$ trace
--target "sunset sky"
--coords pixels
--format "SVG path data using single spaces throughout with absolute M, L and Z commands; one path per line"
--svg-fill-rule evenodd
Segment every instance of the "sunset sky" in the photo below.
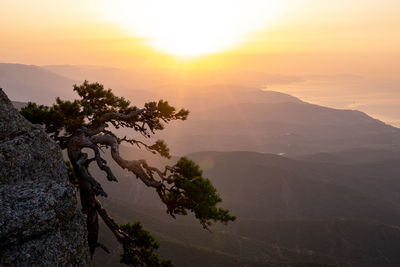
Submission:
M 196 81 L 222 82 L 239 86 L 264 86 L 263 74 L 293 75 L 301 82 L 274 85 L 268 84 L 268 89 L 288 93 L 310 102 L 337 108 L 358 109 L 392 124 L 400 126 L 400 74 L 400 1 L 396 0 L 335 0 L 282 0 L 278 1 L 258 0 L 204 0 L 200 1 L 178 0 L 112 0 L 73 0 L 65 1 L 43 0 L 0 0 L 0 62 L 42 65 L 86 65 L 114 67 L 134 71 L 156 71 L 181 78 L 194 77 Z M 210 73 L 219 79 L 211 79 Z
M 76 64 L 127 67 L 151 66 L 156 67 L 170 67 L 179 64 L 208 68 L 225 66 L 261 70 L 277 73 L 337 73 L 382 74 L 395 76 L 400 63 L 400 0 L 363 0 L 341 1 L 291 0 L 278 1 L 256 0 L 185 1 L 181 0 L 161 1 L 128 1 L 124 0 L 110 1 L 78 0 L 62 1 L 40 0 L 1 0 L 0 5 L 0 31 L 1 35 L 0 52 L 0 61 L 34 64 Z

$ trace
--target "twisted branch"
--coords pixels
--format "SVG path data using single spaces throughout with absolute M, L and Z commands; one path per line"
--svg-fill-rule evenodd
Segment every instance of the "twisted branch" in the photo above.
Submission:
M 124 169 L 126 169 L 131 172 L 137 177 L 141 179 L 145 184 L 147 186 L 155 188 L 160 188 L 164 185 L 159 181 L 155 180 L 149 173 L 144 170 L 142 166 L 147 165 L 146 161 L 142 160 L 130 160 L 130 161 L 123 159 L 120 155 L 119 151 L 118 142 L 116 138 L 112 136 L 106 135 L 99 136 L 93 136 L 88 139 L 94 144 L 99 144 L 109 146 L 111 149 L 111 153 L 112 157 L 117 164 Z
M 96 144 L 93 144 L 89 147 L 94 151 L 95 157 L 95 159 L 98 166 L 102 171 L 106 172 L 107 176 L 107 178 L 109 181 L 113 181 L 117 182 L 118 181 L 116 177 L 114 175 L 111 170 L 106 164 L 108 162 L 102 158 L 101 158 L 99 149 Z
M 96 196 L 97 195 L 107 197 L 107 194 L 103 189 L 100 183 L 97 182 L 91 175 L 88 170 L 88 164 L 89 162 L 87 153 L 81 153 L 81 154 L 80 158 L 76 161 L 77 170 L 81 176 L 87 180 L 90 184 L 92 189 Z

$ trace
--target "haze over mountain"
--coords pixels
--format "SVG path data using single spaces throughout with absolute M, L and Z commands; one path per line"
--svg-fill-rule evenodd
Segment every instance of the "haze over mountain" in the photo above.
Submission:
M 76 83 L 76 81 L 51 72 L 41 67 L 33 65 L 13 64 L 0 63 L 0 85 L 12 101 L 13 100 L 26 102 L 33 101 L 48 105 L 55 102 L 55 98 L 58 96 L 69 99 L 74 95 L 72 91 L 72 85 Z
M 297 99 L 288 101 L 287 96 L 282 94 L 275 103 L 241 103 L 214 109 L 192 112 L 191 116 L 185 124 L 180 124 L 166 131 L 163 135 L 175 151 L 186 153 L 202 150 L 219 150 L 223 151 L 244 150 L 295 155 L 322 152 L 331 152 L 361 147 L 375 149 L 399 150 L 400 130 L 371 117 L 364 113 L 353 110 L 338 110 L 302 102 Z M 265 91 L 259 94 L 280 94 Z
M 174 90 L 175 86 L 183 86 L 188 87 L 187 90 L 193 87 L 202 86 L 206 86 L 212 84 L 233 84 L 244 87 L 259 87 L 268 85 L 291 84 L 291 83 L 303 81 L 302 77 L 290 75 L 269 74 L 255 71 L 243 71 L 239 72 L 229 71 L 225 72 L 205 70 L 193 70 L 189 71 L 183 70 L 175 70 L 159 68 L 134 68 L 124 69 L 108 67 L 94 66 L 56 65 L 47 65 L 42 67 L 56 74 L 70 78 L 70 79 L 82 81 L 86 79 L 99 82 L 117 89 L 150 89 L 152 92 L 157 87 L 167 91 Z
M 232 101 L 231 90 L 245 91 L 264 89 L 286 93 L 299 97 L 304 101 L 340 109 L 355 109 L 363 111 L 393 125 L 399 126 L 399 101 L 398 78 L 374 78 L 351 74 L 317 75 L 308 75 L 270 74 L 259 71 L 237 70 L 189 70 L 182 69 L 174 70 L 162 68 L 131 68 L 127 69 L 97 66 L 55 65 L 38 66 L 2 63 L 2 74 L 0 80 L 0 86 L 10 85 L 8 91 L 21 92 L 20 86 L 12 86 L 23 82 L 28 93 L 31 88 L 26 88 L 26 84 L 31 84 L 44 94 L 38 95 L 33 95 L 31 100 L 44 103 L 51 103 L 57 95 L 70 96 L 67 94 L 73 83 L 80 83 L 86 79 L 92 82 L 97 81 L 130 99 L 137 103 L 161 98 L 167 99 L 177 105 L 184 105 L 192 110 L 220 106 L 215 95 L 223 86 L 229 89 L 228 94 L 221 95 L 220 100 L 224 100 L 223 104 L 226 105 L 252 101 L 239 98 L 239 101 Z M 69 84 L 48 79 L 43 74 L 48 71 L 71 80 Z M 25 101 L 26 97 L 18 95 L 14 100 Z M 28 70 L 34 71 L 30 74 L 20 75 Z M 20 67 L 22 72 L 17 72 Z M 41 72 L 36 71 L 41 68 Z
M 198 224 L 190 218 L 178 217 L 176 221 L 169 219 L 153 191 L 142 184 L 122 170 L 115 169 L 119 180 L 119 184 L 104 182 L 104 187 L 111 195 L 105 200 L 113 215 L 123 221 L 140 219 L 161 240 L 163 256 L 171 258 L 181 266 L 186 266 L 190 258 L 175 251 L 185 251 L 189 254 L 204 255 L 193 262 L 194 266 L 228 266 L 248 263 L 254 266 L 268 266 L 275 262 L 309 262 L 329 264 L 333 266 L 396 266 L 400 261 L 397 251 L 400 240 L 400 199 L 399 160 L 392 159 L 385 161 L 360 164 L 349 159 L 344 163 L 324 163 L 309 160 L 305 161 L 290 159 L 280 156 L 250 152 L 200 152 L 187 156 L 200 164 L 206 176 L 215 184 L 224 200 L 223 205 L 231 209 L 238 217 L 238 221 L 227 228 L 218 226 L 212 227 L 212 235 L 206 235 Z M 154 163 L 154 159 L 136 151 L 123 148 L 124 157 L 147 158 Z M 132 213 L 122 212 L 124 207 L 132 207 Z M 105 259 L 101 255 L 96 259 L 101 262 Z M 118 256 L 118 250 L 114 250 L 114 255 Z M 165 161 L 157 163 L 163 166 Z
M 188 156 L 200 164 L 206 176 L 210 177 L 223 196 L 224 204 L 241 217 L 249 219 L 266 220 L 285 220 L 343 218 L 360 219 L 396 225 L 400 223 L 400 179 L 399 181 L 400 170 L 396 165 L 400 162 L 394 159 L 365 163 L 358 163 L 357 159 L 349 160 L 345 163 L 295 160 L 280 156 L 251 152 L 199 152 Z M 147 206 L 160 207 L 154 195 L 126 172 L 115 168 L 122 185 L 117 185 L 105 182 L 105 187 L 112 197 L 124 202 Z M 132 157 L 147 158 L 153 164 L 161 166 L 169 162 L 155 159 L 134 149 L 123 148 L 123 153 L 128 158 Z M 100 172 L 95 174 L 103 176 Z
M 106 87 L 110 87 L 115 92 L 138 104 L 160 98 L 169 100 L 177 105 L 190 105 L 191 109 L 202 108 L 199 102 L 207 101 L 210 108 L 210 99 L 215 98 L 212 106 L 217 107 L 222 103 L 217 101 L 225 100 L 227 104 L 241 102 L 236 98 L 244 97 L 238 93 L 254 91 L 245 97 L 248 101 L 257 101 L 259 96 L 259 88 L 268 84 L 274 84 L 291 83 L 302 79 L 298 77 L 249 72 L 249 76 L 255 77 L 256 82 L 248 81 L 245 74 L 235 75 L 230 73 L 222 76 L 218 75 L 203 81 L 204 72 L 198 75 L 192 74 L 189 78 L 184 75 L 180 78 L 176 78 L 177 73 L 171 73 L 161 69 L 141 70 L 125 70 L 116 68 L 92 66 L 57 65 L 49 66 L 41 66 L 5 63 L 0 63 L 0 86 L 6 88 L 12 100 L 23 101 L 34 101 L 47 104 L 54 103 L 56 95 L 69 98 L 74 97 L 72 90 L 72 85 L 81 83 L 85 80 L 102 83 Z M 271 101 L 264 97 L 264 101 Z M 235 96 L 231 96 L 234 91 Z
M 56 66 L 41 67 L 12 64 L 2 64 L 0 70 L 0 83 L 13 99 L 26 101 L 30 100 L 48 104 L 58 95 L 68 99 L 75 98 L 71 85 L 80 81 L 71 80 L 80 74 L 89 78 L 107 80 L 109 84 L 122 84 L 126 82 L 125 87 L 115 90 L 116 94 L 123 95 L 140 106 L 143 102 L 158 99 L 166 99 L 176 107 L 188 107 L 191 112 L 188 120 L 183 123 L 176 123 L 158 136 L 167 141 L 175 154 L 182 154 L 205 150 L 233 151 L 240 150 L 287 154 L 292 156 L 324 152 L 332 152 L 356 148 L 380 149 L 395 151 L 400 150 L 400 130 L 358 111 L 333 109 L 308 103 L 288 94 L 249 87 L 225 84 L 193 85 L 180 84 L 154 85 L 166 80 L 157 76 L 157 82 L 147 90 L 127 90 L 129 86 L 135 87 L 135 82 L 144 83 L 147 78 L 117 69 L 96 67 Z M 290 83 L 296 80 L 292 77 L 270 76 L 270 82 Z M 60 75 L 68 75 L 69 79 Z
M 226 207 L 239 217 L 237 222 L 227 228 L 215 226 L 212 234 L 206 234 L 192 218 L 179 218 L 173 222 L 166 214 L 156 195 L 133 177 L 115 165 L 106 152 L 106 157 L 119 180 L 119 184 L 107 182 L 102 173 L 93 169 L 93 174 L 99 178 L 110 197 L 103 200 L 113 216 L 121 222 L 140 220 L 161 242 L 161 255 L 174 260 L 178 266 L 228 266 L 244 264 L 255 266 L 311 266 L 398 266 L 400 259 L 397 252 L 400 241 L 400 168 L 400 130 L 359 111 L 334 109 L 308 103 L 288 94 L 251 87 L 235 86 L 227 84 L 191 85 L 192 94 L 181 94 L 186 84 L 157 85 L 150 90 L 129 91 L 128 97 L 138 103 L 160 97 L 168 99 L 175 105 L 189 107 L 191 113 L 188 121 L 172 124 L 156 138 L 165 138 L 175 156 L 185 154 L 200 164 L 206 177 L 210 178 L 219 191 Z M 91 74 L 89 67 L 43 67 L 2 64 L 0 84 L 20 101 L 31 100 L 49 104 L 56 95 L 68 98 L 75 97 L 71 87 L 80 71 L 89 75 L 100 75 L 96 67 Z M 159 167 L 171 162 L 124 146 L 120 152 L 127 158 L 145 158 Z M 114 266 L 120 252 L 114 242 L 112 257 L 102 254 L 95 256 L 95 262 L 100 266 Z M 104 243 L 113 244 L 112 237 L 108 232 L 103 232 Z M 110 78 L 109 83 L 115 82 L 124 75 L 115 69 L 115 78 Z M 14 102 L 17 107 L 23 106 L 24 102 Z M 198 255 L 195 260 L 185 255 Z M 125 89 L 116 93 L 123 95 Z M 104 68 L 104 75 L 110 70 Z M 60 91 L 53 88 L 67 88 Z
M 396 0 L 363 0 L 341 1 L 291 0 L 272 1 L 248 0 L 157 1 L 91 0 L 51 1 L 47 0 L 0 1 L 0 85 L 19 110 L 30 101 L 51 106 L 57 97 L 67 100 L 79 99 L 72 86 L 89 81 L 80 88 L 87 100 L 58 106 L 68 114 L 60 116 L 56 107 L 48 112 L 36 112 L 34 107 L 23 114 L 32 121 L 45 120 L 53 124 L 45 129 L 56 133 L 50 137 L 73 134 L 59 139 L 61 147 L 67 144 L 71 158 L 63 151 L 65 160 L 70 160 L 69 179 L 78 178 L 79 191 L 73 198 L 81 201 L 88 220 L 86 224 L 89 250 L 103 244 L 110 249 L 110 255 L 98 248 L 92 260 L 93 266 L 120 266 L 121 250 L 119 233 L 107 230 L 118 228 L 98 205 L 98 199 L 117 224 L 141 222 L 162 246 L 155 252 L 163 258 L 171 259 L 177 267 L 217 267 L 240 266 L 263 267 L 400 267 L 400 1 Z M 178 178 L 173 181 L 150 167 L 176 166 L 176 162 L 182 155 L 192 159 L 216 187 L 223 201 L 219 207 L 228 209 L 238 219 L 227 225 L 215 224 L 206 232 L 197 220 L 215 212 L 204 207 L 218 197 L 205 180 L 196 178 L 187 183 Z M 103 118 L 125 117 L 131 110 L 124 101 L 113 101 L 95 82 L 110 88 L 115 95 L 126 99 L 139 109 L 145 107 L 137 122 L 113 120 L 93 139 L 84 122 L 100 123 Z M 170 217 L 154 190 L 144 184 L 158 185 L 152 170 L 174 191 L 163 198 L 164 202 L 188 204 L 195 215 Z M 14 228 L 24 211 L 17 208 L 29 202 L 29 187 L 41 189 L 40 184 L 22 180 L 27 190 L 1 193 L 17 201 L 5 211 L 10 217 L 2 228 Z M 51 256 L 63 266 L 70 249 L 58 249 L 67 241 L 57 235 L 52 247 L 44 254 L 11 249 L 22 258 L 42 264 Z M 30 243 L 45 237 L 35 230 L 48 224 L 54 213 L 26 216 L 32 223 L 19 225 L 26 231 L 17 237 L 13 246 L 26 241 Z M 0 153 L 0 166 L 9 166 L 11 174 L 35 178 L 36 171 L 23 165 L 19 172 L 10 158 L 10 148 Z M 103 135 L 115 135 L 138 141 L 119 144 L 121 157 L 137 161 L 129 164 L 110 152 Z M 150 119 L 163 118 L 169 106 L 191 111 L 186 121 L 179 121 L 179 113 L 164 128 Z M 12 132 L 4 126 L 4 146 L 12 139 L 17 145 L 34 141 L 25 131 Z M 149 152 L 141 142 L 166 151 L 156 139 L 165 140 L 172 158 L 162 158 Z M 37 161 L 36 152 L 22 149 L 20 160 Z M 151 102 L 161 100 L 169 101 L 155 111 Z M 11 250 L 0 240 L 0 267 L 4 265 L 1 256 L 4 249 Z M 192 164 L 168 170 L 182 174 Z M 107 181 L 113 177 L 104 164 L 110 167 L 119 183 Z M 114 159 L 122 166 L 129 166 L 138 177 L 118 166 Z M 100 183 L 108 195 L 103 194 L 90 175 Z M 97 215 L 100 215 L 100 234 L 97 242 Z M 138 243 L 137 250 L 143 245 L 138 234 L 132 234 Z M 47 166 L 56 166 L 45 152 Z M 77 143 L 87 137 L 81 150 L 76 149 Z M 33 240 L 23 234 L 34 230 Z M 104 114 L 105 110 L 124 114 Z M 95 140 L 100 142 L 98 147 L 89 143 Z M 64 217 L 66 209 L 56 209 Z M 71 253 L 83 264 L 78 253 Z M 54 206 L 52 198 L 44 204 Z M 165 187 L 157 187 L 158 192 L 164 192 Z M 210 200 L 193 207 L 200 200 Z M 11 126 L 17 122 L 5 119 Z M 65 127 L 58 133 L 58 124 Z M 181 184 L 186 192 L 179 192 Z M 147 136 L 148 129 L 154 136 Z M 41 131 L 36 124 L 35 132 Z M 79 233 L 81 239 L 87 235 Z

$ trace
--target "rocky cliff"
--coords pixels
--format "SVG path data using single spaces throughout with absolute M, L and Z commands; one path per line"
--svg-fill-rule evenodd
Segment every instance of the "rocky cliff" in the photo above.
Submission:
M 52 141 L 40 127 L 33 125 L 23 118 L 13 106 L 2 90 L 0 88 L 0 266 L 90 266 L 90 257 L 87 244 L 85 225 L 85 218 L 79 210 L 77 205 L 76 192 L 69 182 L 66 167 L 60 150 L 57 144 Z

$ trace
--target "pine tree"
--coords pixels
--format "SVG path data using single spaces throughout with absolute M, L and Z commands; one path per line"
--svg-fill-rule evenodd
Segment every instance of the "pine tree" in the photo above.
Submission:
M 99 216 L 122 245 L 123 251 L 121 262 L 136 266 L 173 266 L 170 261 L 162 260 L 155 254 L 158 244 L 150 234 L 139 223 L 119 225 L 111 218 L 99 201 L 98 196 L 107 197 L 107 193 L 103 189 L 101 185 L 89 171 L 89 165 L 95 164 L 106 173 L 108 181 L 118 181 L 102 156 L 102 148 L 110 150 L 112 158 L 120 167 L 126 169 L 147 186 L 153 188 L 166 208 L 168 213 L 173 217 L 178 214 L 185 215 L 191 211 L 205 229 L 214 222 L 221 222 L 225 224 L 235 219 L 228 210 L 215 206 L 222 201 L 209 179 L 203 177 L 200 168 L 193 162 L 183 156 L 174 166 L 167 166 L 162 170 L 149 165 L 146 161 L 141 159 L 128 161 L 121 157 L 119 150 L 119 144 L 125 143 L 138 146 L 160 156 L 170 158 L 169 148 L 161 139 L 150 145 L 138 140 L 119 136 L 116 132 L 109 129 L 130 128 L 149 140 L 158 131 L 163 130 L 165 125 L 174 120 L 186 120 L 189 113 L 185 108 L 178 111 L 166 101 L 151 102 L 145 103 L 143 108 L 138 108 L 122 97 L 115 96 L 111 90 L 104 89 L 103 85 L 85 81 L 81 86 L 74 85 L 73 90 L 79 95 L 79 99 L 72 101 L 64 101 L 57 97 L 55 105 L 49 106 L 39 105 L 30 102 L 21 112 L 23 116 L 33 123 L 42 125 L 51 138 L 55 140 L 63 150 L 66 149 L 68 156 L 69 176 L 79 190 L 83 213 L 87 215 L 88 242 L 92 256 L 98 246 L 108 251 L 105 246 L 98 243 Z M 94 153 L 92 159 L 83 149 L 90 149 Z

